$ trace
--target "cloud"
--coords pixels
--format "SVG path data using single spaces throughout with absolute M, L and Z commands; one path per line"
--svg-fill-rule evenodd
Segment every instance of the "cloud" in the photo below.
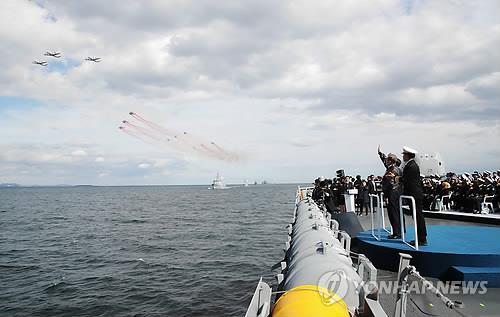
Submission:
M 293 138 L 290 142 L 290 144 L 296 147 L 303 148 L 305 148 L 310 147 L 314 145 L 314 141 L 312 140 L 307 139 L 303 138 Z
M 317 169 L 332 165 L 332 169 L 350 165 L 353 157 L 366 157 L 367 163 L 356 161 L 365 171 L 377 169 L 379 161 L 370 158 L 369 148 L 380 142 L 387 144 L 411 143 L 441 151 L 444 158 L 450 157 L 449 168 L 464 166 L 454 157 L 466 157 L 475 164 L 497 168 L 498 162 L 489 155 L 491 146 L 484 142 L 485 137 L 493 144 L 499 141 L 500 23 L 498 2 L 414 1 L 385 0 L 375 1 L 234 1 L 228 2 L 111 0 L 104 6 L 98 1 L 4 1 L 0 3 L 0 102 L 1 148 L 0 161 L 5 171 L 0 177 L 35 183 L 45 178 L 28 165 L 47 169 L 54 180 L 72 182 L 142 183 L 146 175 L 151 182 L 206 182 L 221 168 L 239 181 L 252 176 L 287 181 L 316 176 Z M 165 127 L 198 135 L 230 149 L 238 149 L 249 154 L 246 162 L 224 163 L 209 161 L 149 144 L 125 134 L 116 128 L 130 110 L 143 113 Z M 42 55 L 47 50 L 61 51 L 63 56 L 59 61 Z M 319 161 L 315 168 L 309 167 L 310 153 L 321 153 Z M 30 62 L 42 58 L 48 61 L 49 67 L 38 67 Z M 102 56 L 102 63 L 84 62 L 86 56 Z M 469 133 L 466 148 L 458 134 L 462 131 Z M 106 178 L 97 175 L 110 172 Z
M 137 166 L 137 167 L 141 169 L 147 169 L 151 167 L 151 165 L 147 163 L 142 163 Z
M 472 80 L 466 84 L 465 90 L 470 93 L 479 98 L 487 100 L 498 101 L 500 98 L 500 72 L 494 72 Z
M 73 151 L 72 150 L 71 155 L 74 156 L 81 157 L 86 156 L 88 155 L 86 151 L 82 149 L 78 149 Z

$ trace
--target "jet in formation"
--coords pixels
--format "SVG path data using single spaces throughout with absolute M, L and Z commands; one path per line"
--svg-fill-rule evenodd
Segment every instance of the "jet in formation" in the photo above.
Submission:
M 44 55 L 47 56 L 58 58 L 62 57 L 61 56 L 61 53 L 59 52 L 54 51 L 54 52 L 47 51 Z
M 90 56 L 85 59 L 87 61 L 96 62 L 96 63 L 101 61 L 101 58 L 99 57 L 90 57 Z
M 44 54 L 44 56 L 58 58 L 62 57 L 61 52 L 53 51 L 54 52 L 48 51 L 47 50 Z M 101 62 L 101 58 L 99 57 L 90 57 L 90 56 L 86 58 L 85 61 L 95 62 L 96 63 Z M 42 66 L 46 66 L 49 64 L 45 61 L 38 61 L 36 60 L 32 63 Z
M 33 65 L 34 64 L 42 66 L 46 66 L 49 64 L 45 61 L 35 61 L 37 60 L 33 61 Z

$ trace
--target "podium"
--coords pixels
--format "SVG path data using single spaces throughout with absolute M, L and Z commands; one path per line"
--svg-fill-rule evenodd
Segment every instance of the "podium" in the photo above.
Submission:
M 344 195 L 346 210 L 346 212 L 355 212 L 355 195 L 359 194 L 357 189 L 348 189 L 347 193 L 343 194 Z

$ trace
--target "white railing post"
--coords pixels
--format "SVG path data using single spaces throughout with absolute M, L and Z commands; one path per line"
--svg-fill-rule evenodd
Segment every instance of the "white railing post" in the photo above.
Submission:
M 385 231 L 386 226 L 385 221 L 385 217 L 384 200 L 384 195 L 382 191 L 380 194 L 380 207 L 382 218 L 382 229 L 383 227 Z
M 393 232 L 394 234 L 392 224 L 390 228 L 391 228 L 390 231 L 386 229 L 385 217 L 384 200 L 384 195 L 382 191 L 380 194 L 380 207 L 382 218 L 382 227 L 386 232 L 391 234 L 392 236 Z
M 378 204 L 377 217 L 378 235 L 378 236 L 380 240 L 381 232 L 381 227 L 385 229 L 385 228 L 383 225 L 384 221 L 383 208 L 383 202 L 382 198 L 383 196 L 382 192 L 379 197 L 378 195 Z
M 400 253 L 399 252 L 400 258 L 397 281 L 397 287 L 398 293 L 396 299 L 395 311 L 394 316 L 397 317 L 406 317 L 406 312 L 408 292 L 407 285 L 408 267 L 412 258 L 411 255 Z
M 372 194 L 369 194 L 370 204 L 370 209 L 371 227 L 371 234 L 376 238 L 374 234 L 374 220 L 373 211 L 374 213 L 373 204 L 373 197 L 376 197 Z
M 385 212 L 383 204 L 384 204 L 383 199 L 383 193 L 380 193 L 380 196 L 375 194 L 369 194 L 370 199 L 371 217 L 371 226 L 372 236 L 379 240 L 380 240 L 381 236 L 381 230 L 385 231 L 392 234 L 393 232 L 392 225 L 390 231 L 386 229 L 385 224 Z M 372 215 L 375 211 L 373 201 L 375 197 L 376 199 L 377 216 Z M 375 235 L 375 228 L 377 231 L 377 235 Z
M 416 219 L 416 205 L 415 200 L 413 196 L 401 195 L 400 198 L 400 215 L 401 229 L 402 238 L 403 242 L 416 250 L 418 250 L 419 249 L 418 240 L 417 217 Z M 407 243 L 405 237 L 404 219 L 404 215 L 403 208 L 404 210 L 403 201 L 408 199 L 411 203 L 413 220 L 414 224 L 415 242 L 415 246 L 410 245 L 412 244 Z
M 378 195 L 374 194 L 369 194 L 370 199 L 371 217 L 371 233 L 374 238 L 378 240 L 380 240 L 380 212 L 381 212 L 379 207 L 380 205 L 380 198 Z M 377 201 L 376 204 L 378 211 L 377 210 L 378 213 L 376 217 L 377 229 L 378 235 L 375 235 L 375 228 L 374 213 L 375 211 L 373 201 L 375 197 Z

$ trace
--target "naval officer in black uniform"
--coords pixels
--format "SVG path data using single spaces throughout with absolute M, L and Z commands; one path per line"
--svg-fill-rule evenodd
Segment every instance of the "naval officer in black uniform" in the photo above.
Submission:
M 414 159 L 417 151 L 409 147 L 405 146 L 402 153 L 403 155 L 404 166 L 403 173 L 403 194 L 409 196 L 413 196 L 415 200 L 416 210 L 416 219 L 417 227 L 418 241 L 419 245 L 423 246 L 427 245 L 427 234 L 425 220 L 422 209 L 423 203 L 423 186 L 419 167 Z M 411 244 L 415 244 L 414 240 Z

